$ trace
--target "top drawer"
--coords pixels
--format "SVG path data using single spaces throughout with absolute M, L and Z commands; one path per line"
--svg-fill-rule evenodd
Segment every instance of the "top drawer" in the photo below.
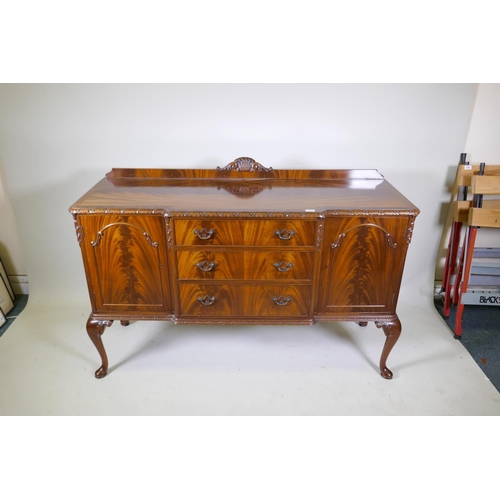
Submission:
M 315 220 L 281 219 L 246 220 L 183 219 L 174 221 L 174 228 L 176 245 L 218 245 L 273 246 L 309 246 L 314 247 Z

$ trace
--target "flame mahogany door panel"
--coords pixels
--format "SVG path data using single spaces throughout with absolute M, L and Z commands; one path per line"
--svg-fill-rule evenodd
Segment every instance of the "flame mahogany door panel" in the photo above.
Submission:
M 167 256 L 163 226 L 163 216 L 101 215 L 85 215 L 79 217 L 79 223 L 83 230 L 82 249 L 87 270 L 91 297 L 96 312 L 131 313 L 147 314 L 171 311 L 167 271 Z
M 326 219 L 321 265 L 321 275 L 318 306 L 318 311 L 331 314 L 368 313 L 375 315 L 382 313 L 394 313 L 396 305 L 407 246 L 406 236 L 409 224 L 409 217 L 378 217 L 351 216 L 347 217 L 332 217 Z

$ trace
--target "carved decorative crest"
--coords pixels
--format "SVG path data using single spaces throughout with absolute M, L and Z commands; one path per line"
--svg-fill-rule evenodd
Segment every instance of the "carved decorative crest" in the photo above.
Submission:
M 217 167 L 217 170 L 227 171 L 246 172 L 269 172 L 273 170 L 272 167 L 267 168 L 263 166 L 250 157 L 240 157 L 235 160 L 224 167 Z

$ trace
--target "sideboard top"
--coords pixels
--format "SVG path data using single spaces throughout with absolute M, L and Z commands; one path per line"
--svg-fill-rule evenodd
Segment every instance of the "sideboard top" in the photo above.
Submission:
M 264 167 L 250 158 L 238 158 L 223 168 L 211 169 L 113 169 L 69 209 L 73 213 L 85 213 L 113 211 L 163 211 L 174 215 L 179 214 L 213 212 L 225 212 L 244 213 L 249 212 L 284 213 L 310 215 L 331 211 L 390 211 L 418 213 L 418 209 L 400 193 L 376 170 L 351 169 L 317 170 L 275 170 Z

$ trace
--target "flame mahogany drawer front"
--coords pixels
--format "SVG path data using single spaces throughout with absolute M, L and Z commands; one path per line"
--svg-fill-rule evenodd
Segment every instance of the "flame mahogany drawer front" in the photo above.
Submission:
M 210 285 L 202 284 L 179 284 L 180 295 L 181 313 L 184 316 L 204 317 L 219 316 L 231 318 L 237 317 L 300 316 L 307 317 L 310 312 L 311 286 L 303 285 L 287 285 L 271 284 L 266 286 L 258 285 Z
M 396 309 L 406 256 L 418 210 L 375 170 L 274 170 L 242 156 L 221 169 L 114 169 L 71 207 L 84 265 L 92 311 L 87 322 L 87 333 L 101 356 L 101 365 L 95 375 L 100 379 L 108 373 L 108 359 L 101 339 L 105 329 L 116 320 L 127 326 L 131 320 L 169 320 L 174 323 L 223 324 L 312 324 L 318 321 L 353 321 L 364 327 L 371 320 L 384 332 L 386 338 L 379 364 L 383 378 L 393 378 L 385 363 L 402 330 Z
M 201 250 L 197 251 L 176 251 L 177 265 L 177 272 L 179 280 L 289 280 L 312 280 L 314 252 L 298 251 L 242 251 Z
M 193 245 L 248 246 L 273 246 L 284 247 L 291 246 L 314 247 L 315 225 L 315 220 L 266 219 L 262 220 L 224 220 L 203 219 L 199 220 L 174 220 L 175 245 L 184 245 L 189 246 Z

